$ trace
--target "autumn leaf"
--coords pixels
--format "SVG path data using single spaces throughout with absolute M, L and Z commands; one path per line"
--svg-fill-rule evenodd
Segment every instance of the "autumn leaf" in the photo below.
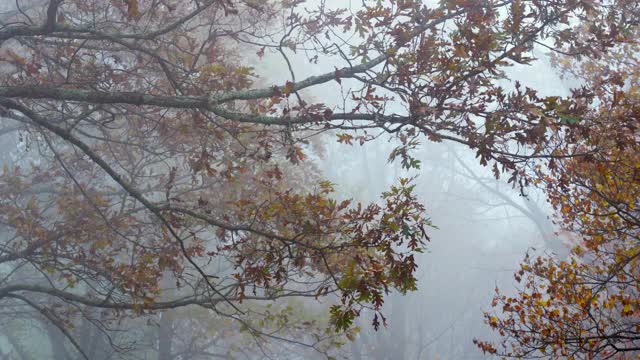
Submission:
M 138 5 L 138 0 L 124 0 L 127 5 L 127 12 L 130 17 L 135 18 L 139 16 L 140 15 Z

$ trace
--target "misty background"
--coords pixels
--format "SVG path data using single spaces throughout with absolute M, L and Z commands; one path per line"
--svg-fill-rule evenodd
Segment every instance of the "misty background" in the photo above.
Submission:
M 368 143 L 348 145 L 338 143 L 334 134 L 326 134 L 321 152 L 315 149 L 315 158 L 324 176 L 333 182 L 341 195 L 364 203 L 380 201 L 380 195 L 401 177 L 408 178 L 415 176 L 416 191 L 437 229 L 432 229 L 426 252 L 418 257 L 418 291 L 404 295 L 394 294 L 387 298 L 383 311 L 389 325 L 377 332 L 370 326 L 371 316 L 364 314 L 358 320 L 361 332 L 354 343 L 346 345 L 348 358 L 389 360 L 396 359 L 492 359 L 491 355 L 483 355 L 473 343 L 473 339 L 491 339 L 496 336 L 483 322 L 483 312 L 488 310 L 497 286 L 506 296 L 514 291 L 516 284 L 513 276 L 525 255 L 547 254 L 562 258 L 567 256 L 572 245 L 571 239 L 553 224 L 552 212 L 543 194 L 534 188 L 527 188 L 524 196 L 503 178 L 496 179 L 490 168 L 481 166 L 471 150 L 461 145 L 450 143 L 432 143 L 424 137 L 413 155 L 422 162 L 420 171 L 405 171 L 398 161 L 388 162 L 389 154 L 399 143 L 385 134 Z M 516 65 L 506 69 L 508 81 L 499 82 L 507 90 L 512 90 L 517 81 L 539 92 L 541 96 L 567 96 L 576 84 L 572 79 L 562 78 L 551 63 L 548 50 L 538 45 L 532 53 L 538 60 L 529 65 Z M 287 51 L 286 55 L 296 75 L 303 78 L 346 66 L 343 62 L 321 57 L 317 64 L 310 64 L 305 54 Z M 273 75 L 263 81 L 269 85 L 289 80 L 286 62 L 280 54 L 273 53 L 255 61 L 260 73 Z M 347 100 L 349 80 L 343 79 L 344 92 L 321 91 L 322 85 L 305 95 L 322 102 L 339 104 Z M 326 3 L 331 7 L 349 7 L 355 12 L 358 6 L 356 1 L 331 0 Z M 436 6 L 436 1 L 425 2 Z
M 335 134 L 324 134 L 322 144 L 307 149 L 325 177 L 335 184 L 340 196 L 363 202 L 379 202 L 381 192 L 385 191 L 401 177 L 417 177 L 414 181 L 417 193 L 437 229 L 430 230 L 427 251 L 418 257 L 419 290 L 405 295 L 393 294 L 387 298 L 383 310 L 389 326 L 376 332 L 370 327 L 371 317 L 364 312 L 358 322 L 361 330 L 352 344 L 346 344 L 342 350 L 343 357 L 359 359 L 488 359 L 473 344 L 473 338 L 490 339 L 493 335 L 483 323 L 483 311 L 488 310 L 496 287 L 508 294 L 515 285 L 513 274 L 525 254 L 553 253 L 561 257 L 567 255 L 569 240 L 557 235 L 545 198 L 534 189 L 528 189 L 526 198 L 503 179 L 496 180 L 490 169 L 480 166 L 470 150 L 448 143 L 431 143 L 425 138 L 414 154 L 421 162 L 421 171 L 404 171 L 398 162 L 389 163 L 388 155 L 397 144 L 386 135 L 364 144 L 345 145 L 337 143 Z M 538 60 L 531 66 L 514 66 L 508 70 L 508 77 L 521 82 L 545 95 L 567 95 L 571 83 L 561 79 L 551 65 L 544 49 L 537 49 Z M 258 81 L 268 85 L 281 84 L 290 79 L 286 62 L 278 53 L 267 53 L 264 58 L 251 60 L 260 74 L 271 75 Z M 345 64 L 321 57 L 317 64 L 310 64 L 304 54 L 285 50 L 294 72 L 301 78 L 330 71 Z M 25 145 L 14 136 L 0 136 L 0 166 L 21 161 Z M 330 86 L 320 86 L 305 95 L 326 103 L 340 103 L 345 95 L 329 91 Z M 16 10 L 14 1 L 0 0 L 0 12 Z M 356 8 L 357 2 L 333 0 L 328 5 Z M 10 348 L 5 332 L 0 338 L 0 349 Z M 343 88 L 348 89 L 349 81 L 344 81 Z M 504 83 L 507 88 L 514 83 Z

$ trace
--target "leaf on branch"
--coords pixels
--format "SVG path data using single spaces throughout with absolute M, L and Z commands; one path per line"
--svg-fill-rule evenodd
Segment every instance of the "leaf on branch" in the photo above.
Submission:
M 140 15 L 139 11 L 138 2 L 137 0 L 124 0 L 127 5 L 127 12 L 130 17 L 134 18 L 139 16 Z

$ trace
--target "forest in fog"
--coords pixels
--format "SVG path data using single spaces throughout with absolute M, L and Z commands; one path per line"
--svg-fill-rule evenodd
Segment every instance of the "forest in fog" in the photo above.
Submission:
M 508 359 L 640 359 L 640 97 L 640 0 L 0 0 L 0 360 L 91 360 L 310 359 L 439 360 Z

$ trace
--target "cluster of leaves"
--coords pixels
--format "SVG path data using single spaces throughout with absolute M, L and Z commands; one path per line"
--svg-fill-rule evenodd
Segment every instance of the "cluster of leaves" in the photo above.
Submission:
M 333 297 L 337 307 L 332 310 L 333 330 L 352 334 L 352 318 L 366 306 L 380 313 L 384 295 L 395 289 L 405 292 L 416 288 L 414 256 L 427 239 L 425 210 L 412 193 L 414 187 L 406 180 L 383 196 L 380 204 L 363 205 L 333 199 L 333 185 L 321 179 L 305 153 L 306 142 L 288 120 L 274 131 L 260 118 L 304 116 L 315 122 L 329 121 L 333 112 L 321 104 L 294 103 L 295 83 L 251 93 L 258 79 L 249 63 L 244 62 L 236 43 L 268 42 L 274 16 L 287 13 L 294 28 L 306 24 L 287 45 L 294 48 L 327 27 L 308 25 L 310 21 L 340 26 L 339 13 L 309 12 L 311 19 L 291 13 L 296 4 L 265 3 L 260 5 L 239 1 L 52 1 L 43 13 L 37 5 L 26 13 L 19 9 L 0 32 L 2 66 L 7 69 L 0 78 L 1 88 L 27 91 L 23 96 L 1 95 L 2 125 L 10 136 L 20 132 L 20 141 L 29 145 L 7 164 L 0 175 L 0 216 L 3 238 L 0 247 L 0 263 L 16 269 L 0 279 L 0 300 L 45 314 L 85 359 L 88 345 L 74 340 L 74 331 L 84 318 L 105 332 L 161 312 L 166 323 L 171 309 L 197 305 L 208 310 L 212 317 L 235 319 L 247 335 L 267 338 L 299 332 L 325 332 L 321 325 L 298 326 L 289 316 L 257 311 L 262 302 L 294 297 Z M 81 97 L 65 100 L 36 95 L 41 90 Z M 340 339 L 324 336 L 334 347 Z M 152 106 L 146 102 L 152 98 L 161 100 Z M 110 102 L 107 93 L 119 97 Z
M 514 278 L 523 286 L 514 296 L 496 294 L 493 305 L 500 310 L 486 315 L 488 324 L 505 338 L 501 346 L 485 342 L 478 343 L 483 350 L 508 356 L 523 357 L 541 356 L 572 359 L 627 358 L 640 350 L 640 324 L 638 315 L 640 308 L 640 270 L 638 241 L 640 237 L 639 207 L 640 191 L 640 149 L 637 130 L 640 125 L 640 109 L 637 78 L 637 43 L 628 43 L 605 54 L 579 61 L 563 58 L 558 59 L 561 69 L 573 64 L 571 73 L 584 81 L 590 90 L 577 91 L 575 102 L 595 104 L 580 116 L 579 121 L 569 122 L 561 129 L 564 142 L 557 150 L 559 154 L 583 154 L 551 162 L 545 168 L 539 167 L 535 170 L 536 182 L 546 190 L 551 204 L 557 210 L 560 225 L 579 237 L 569 259 L 527 258 Z
M 246 323 L 246 300 L 269 301 L 284 297 L 337 295 L 330 314 L 337 330 L 346 330 L 365 307 L 374 310 L 374 328 L 380 326 L 383 296 L 394 289 L 404 292 L 416 289 L 414 254 L 423 248 L 429 223 L 408 179 L 384 194 L 379 204 L 363 205 L 332 199 L 333 185 L 321 181 L 309 158 L 309 140 L 326 131 L 339 130 L 338 142 L 362 144 L 388 132 L 400 142 L 389 160 L 399 159 L 407 170 L 421 167 L 411 154 L 422 138 L 463 144 L 476 154 L 481 164 L 493 166 L 496 177 L 505 172 L 513 183 L 545 185 L 553 203 L 585 238 L 584 248 L 619 264 L 633 253 L 625 245 L 638 235 L 628 221 L 635 221 L 637 166 L 637 88 L 625 89 L 621 56 L 610 73 L 601 70 L 597 84 L 618 84 L 608 93 L 579 89 L 569 98 L 542 97 L 524 84 L 508 90 L 498 85 L 509 65 L 532 63 L 534 44 L 593 60 L 634 39 L 630 25 L 638 22 L 637 0 L 528 0 L 446 0 L 433 7 L 414 0 L 365 1 L 357 12 L 294 1 L 212 0 L 201 1 L 155 0 L 52 0 L 8 13 L 0 30 L 0 104 L 7 135 L 21 130 L 28 143 L 27 156 L 3 171 L 0 213 L 7 237 L 0 247 L 0 262 L 26 264 L 0 282 L 0 301 L 20 302 L 45 314 L 53 301 L 136 314 L 195 304 Z M 288 69 L 276 85 L 265 85 L 247 55 L 265 56 L 279 55 Z M 328 56 L 345 65 L 302 80 L 288 56 L 303 51 L 313 64 Z M 323 86 L 332 87 L 343 99 L 312 103 L 304 92 Z M 558 274 L 554 262 L 533 263 L 523 271 Z M 561 271 L 583 273 L 595 262 L 586 257 Z M 176 283 L 175 296 L 165 302 L 167 283 Z M 67 323 L 62 315 L 49 318 L 63 329 Z M 620 267 L 605 265 L 600 276 Z M 535 168 L 540 159 L 547 159 L 546 168 Z M 39 293 L 37 304 L 24 296 Z M 535 296 L 534 305 L 548 300 Z M 341 40 L 349 32 L 353 41 Z

